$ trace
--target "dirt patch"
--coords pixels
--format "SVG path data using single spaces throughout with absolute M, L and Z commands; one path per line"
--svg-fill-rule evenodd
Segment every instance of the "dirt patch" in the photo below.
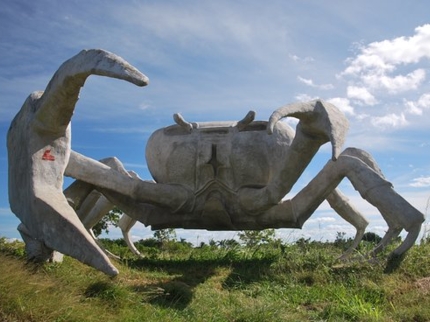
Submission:
M 420 291 L 425 294 L 429 294 L 430 292 L 430 277 L 424 277 L 426 278 L 422 278 L 416 281 L 415 284 Z

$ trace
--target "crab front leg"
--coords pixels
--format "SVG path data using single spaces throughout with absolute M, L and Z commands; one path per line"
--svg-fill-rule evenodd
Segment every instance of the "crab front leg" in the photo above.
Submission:
M 344 202 L 340 203 L 344 209 L 336 209 L 336 203 L 332 201 L 334 194 L 330 195 L 343 178 L 347 177 L 364 198 L 379 209 L 389 227 L 387 234 L 372 253 L 376 253 L 385 247 L 387 243 L 403 229 L 409 232 L 406 239 L 391 255 L 400 256 L 406 252 L 414 243 L 420 231 L 424 216 L 394 191 L 385 179 L 375 161 L 364 151 L 356 149 L 348 149 L 341 154 L 341 160 L 337 160 L 342 146 L 348 126 L 348 122 L 343 114 L 332 104 L 319 100 L 305 103 L 298 103 L 287 105 L 276 110 L 269 119 L 268 132 L 270 134 L 277 130 L 276 124 L 282 118 L 290 116 L 300 119 L 294 139 L 286 156 L 285 165 L 281 170 L 278 178 L 274 178 L 266 187 L 259 189 L 246 187 L 239 191 L 239 199 L 243 208 L 252 214 L 252 208 L 265 214 L 259 219 L 264 226 L 278 221 L 274 226 L 295 227 L 300 228 L 323 201 L 328 198 L 332 203 L 332 207 L 341 214 L 346 214 L 350 204 Z M 278 204 L 279 200 L 289 191 L 320 146 L 329 140 L 332 144 L 332 159 L 309 185 L 291 200 Z M 358 217 L 362 217 L 362 223 L 357 222 L 359 226 L 364 225 L 366 221 L 359 213 L 355 212 Z M 349 222 L 352 217 L 347 215 L 343 217 Z M 284 217 L 280 219 L 280 213 L 284 213 Z
M 278 126 L 278 121 L 287 116 L 298 118 L 300 121 L 297 126 L 296 133 L 287 153 L 282 156 L 273 156 L 283 158 L 283 165 L 264 188 L 256 189 L 252 187 L 245 187 L 239 190 L 238 194 L 241 205 L 248 213 L 261 213 L 276 205 L 291 189 L 317 152 L 322 145 L 330 141 L 333 148 L 333 160 L 335 160 L 339 154 L 344 141 L 348 126 L 348 122 L 344 115 L 333 105 L 327 102 L 320 100 L 315 100 L 310 102 L 290 104 L 277 109 L 270 117 L 267 127 L 267 131 L 269 135 L 280 130 Z
M 291 189 L 322 144 L 330 141 L 332 145 L 333 161 L 337 158 L 344 141 L 348 126 L 348 121 L 345 117 L 333 104 L 320 100 L 315 101 L 294 103 L 279 108 L 273 113 L 269 120 L 267 129 L 269 134 L 279 131 L 278 120 L 288 116 L 297 118 L 301 121 L 297 126 L 296 133 L 286 155 L 282 156 L 283 166 L 277 175 L 273 177 L 266 187 L 259 189 L 245 187 L 238 193 L 242 204 L 246 209 L 248 213 L 259 213 L 264 212 L 267 220 L 273 216 L 273 220 L 284 221 L 276 216 L 274 209 L 286 207 L 277 204 Z M 360 241 L 368 224 L 367 220 L 359 213 L 337 189 L 326 197 L 330 205 L 339 215 L 354 226 L 357 232 L 352 245 L 340 258 L 344 258 L 351 253 Z M 298 225 L 287 221 L 282 225 L 286 227 Z M 273 224 L 266 222 L 269 226 Z
M 183 186 L 175 184 L 161 184 L 150 181 L 143 181 L 135 175 L 129 173 L 117 158 L 110 158 L 104 159 L 99 162 L 85 157 L 73 151 L 71 152 L 71 160 L 66 170 L 66 175 L 78 178 L 83 174 L 79 174 L 76 168 L 81 168 L 88 176 L 74 182 L 63 192 L 67 199 L 77 209 L 84 206 L 88 196 L 94 189 L 101 193 L 110 207 L 116 206 L 128 215 L 120 219 L 119 225 L 126 241 L 130 248 L 135 254 L 139 255 L 137 250 L 131 241 L 129 234 L 131 228 L 137 220 L 147 226 L 151 225 L 153 229 L 160 229 L 181 227 L 183 220 L 191 219 L 184 215 L 178 215 L 178 212 L 184 212 L 189 214 L 194 204 L 194 195 Z M 115 185 L 111 183 L 112 179 L 116 181 Z
M 74 151 L 71 151 L 69 162 L 65 171 L 65 175 L 91 184 L 97 187 L 118 193 L 125 196 L 137 202 L 147 203 L 167 208 L 175 212 L 179 210 L 186 210 L 192 207 L 194 200 L 194 194 L 181 185 L 161 184 L 142 180 L 138 178 L 133 178 L 118 171 L 100 162 L 84 156 Z
M 343 178 L 347 177 L 362 197 L 378 209 L 389 226 L 389 231 L 383 239 L 383 242 L 377 247 L 376 251 L 384 247 L 394 236 L 399 234 L 402 229 L 405 229 L 408 233 L 403 243 L 390 254 L 390 257 L 400 257 L 408 250 L 412 247 L 418 236 L 424 219 L 424 215 L 412 206 L 393 189 L 391 184 L 387 181 L 376 171 L 369 166 L 367 161 L 363 161 L 359 156 L 366 155 L 359 150 L 352 148 L 347 148 L 339 157 L 337 161 L 330 160 L 326 165 L 312 181 L 291 200 L 292 208 L 299 223 L 303 224 L 312 214 L 322 202 L 333 191 Z

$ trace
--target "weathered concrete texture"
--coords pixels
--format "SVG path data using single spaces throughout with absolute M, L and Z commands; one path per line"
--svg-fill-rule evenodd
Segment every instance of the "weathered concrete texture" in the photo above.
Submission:
M 300 228 L 325 199 L 341 217 L 358 229 L 353 244 L 344 255 L 350 254 L 362 238 L 368 222 L 336 187 L 345 177 L 351 182 L 360 195 L 379 210 L 389 226 L 389 230 L 372 254 L 379 252 L 404 229 L 408 232 L 406 239 L 391 255 L 401 256 L 413 245 L 420 231 L 424 216 L 394 191 L 371 156 L 364 151 L 354 148 L 342 149 L 348 127 L 348 120 L 335 106 L 322 100 L 294 103 L 278 108 L 267 121 L 254 121 L 255 113 L 251 111 L 241 121 L 193 123 L 187 122 L 179 113 L 174 116 L 175 124 L 154 132 L 147 143 L 146 156 L 148 167 L 156 182 L 145 181 L 128 173 L 118 159 L 114 158 L 100 162 L 70 150 L 70 122 L 80 89 L 89 75 L 94 74 L 124 79 L 140 86 L 146 85 L 148 81 L 146 77 L 119 57 L 101 50 L 90 50 L 82 52 L 62 65 L 49 84 L 45 92 L 35 92 L 29 97 L 12 123 L 8 135 L 9 171 L 9 197 L 12 210 L 22 221 L 20 227 L 30 257 L 40 260 L 51 259 L 53 250 L 72 256 L 110 275 L 114 275 L 118 272 L 85 228 L 90 228 L 114 205 L 127 214 L 121 222 L 125 238 L 132 245 L 127 234 L 136 220 L 154 229 L 182 227 L 215 230 L 234 230 L 276 228 Z M 332 143 L 332 157 L 314 179 L 295 196 L 287 200 L 284 199 L 322 145 L 328 142 Z M 286 116 L 300 119 L 295 131 L 280 120 Z M 78 179 L 75 183 L 62 193 L 63 175 Z
M 93 74 L 123 79 L 140 86 L 147 85 L 148 79 L 143 74 L 116 55 L 100 50 L 87 50 L 80 53 L 64 63 L 55 74 L 44 92 L 35 92 L 30 95 L 11 124 L 7 138 L 9 170 L 9 200 L 12 211 L 18 216 L 22 223 L 20 231 L 25 231 L 24 240 L 32 239 L 35 246 L 27 248 L 29 258 L 42 259 L 50 255 L 40 257 L 39 251 L 48 254 L 54 250 L 69 255 L 102 271 L 109 275 L 116 275 L 118 272 L 88 233 L 76 214 L 69 205 L 62 191 L 64 173 L 69 160 L 71 151 L 70 136 L 70 122 L 80 89 L 89 75 Z
M 333 104 L 320 100 L 286 105 L 276 110 L 267 122 L 253 122 L 253 111 L 240 122 L 218 122 L 194 123 L 186 122 L 180 114 L 174 117 L 177 124 L 156 131 L 148 141 L 146 155 L 149 170 L 158 183 L 173 184 L 186 187 L 194 193 L 193 207 L 191 211 L 178 211 L 174 213 L 162 211 L 148 213 L 145 223 L 156 228 L 176 227 L 221 230 L 261 229 L 270 228 L 300 228 L 326 198 L 336 212 L 358 230 L 351 248 L 343 256 L 350 254 L 360 241 L 368 222 L 336 188 L 343 178 L 348 178 L 361 195 L 379 210 L 389 225 L 387 236 L 374 251 L 378 251 L 403 229 L 410 233 L 402 245 L 394 251 L 393 255 L 401 255 L 412 246 L 419 233 L 424 216 L 394 191 L 371 156 L 363 150 L 350 148 L 341 153 L 348 126 L 346 118 Z M 332 159 L 306 187 L 290 200 L 281 201 L 291 189 L 322 144 L 330 141 L 332 145 Z M 286 124 L 278 121 L 285 117 L 294 117 L 300 120 L 295 132 Z

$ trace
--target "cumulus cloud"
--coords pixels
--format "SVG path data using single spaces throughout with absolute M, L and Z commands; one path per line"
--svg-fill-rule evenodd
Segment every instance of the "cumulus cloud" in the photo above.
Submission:
M 347 60 L 347 66 L 339 76 L 348 79 L 347 97 L 365 105 L 376 105 L 380 101 L 386 101 L 402 93 L 414 91 L 419 91 L 424 84 L 427 76 L 426 69 L 417 63 L 430 59 L 430 24 L 426 24 L 415 29 L 414 35 L 407 37 L 399 37 L 358 46 L 359 51 L 357 55 Z M 404 100 L 404 113 L 416 115 L 421 115 L 424 108 L 430 107 L 430 94 L 424 94 L 417 101 Z M 373 118 L 373 124 L 379 126 L 403 126 L 407 124 L 406 117 L 398 112 Z
M 408 125 L 408 122 L 405 117 L 403 113 L 399 115 L 392 113 L 387 115 L 379 117 L 372 117 L 371 122 L 374 126 L 383 128 L 392 127 L 402 127 Z
M 407 113 L 415 115 L 422 115 L 423 111 L 423 109 L 427 109 L 430 108 L 430 93 L 426 93 L 422 95 L 421 95 L 417 101 L 410 101 L 404 100 L 404 104 L 407 109 L 406 110 Z
M 331 103 L 337 107 L 343 112 L 346 114 L 353 115 L 355 115 L 354 110 L 354 109 L 350 104 L 350 103 L 349 99 L 345 98 L 337 97 L 336 98 L 332 98 L 328 100 Z
M 405 99 L 404 104 L 407 109 L 406 110 L 407 113 L 415 115 L 422 115 L 422 109 L 417 106 L 416 102 L 412 101 L 406 101 Z
M 430 108 L 430 93 L 425 93 L 420 97 L 418 101 L 418 105 L 424 108 Z
M 396 94 L 407 91 L 416 89 L 422 84 L 426 77 L 425 69 L 417 69 L 406 75 L 399 75 L 392 77 L 379 73 L 371 73 L 361 76 L 362 80 L 369 88 L 374 89 L 382 89 L 386 90 L 391 94 Z
M 366 105 L 375 105 L 377 102 L 376 98 L 364 87 L 352 86 L 348 86 L 347 89 L 347 97 L 353 99 L 358 100 L 362 102 Z
M 396 70 L 398 65 L 416 63 L 424 58 L 430 58 L 430 24 L 426 24 L 415 29 L 415 35 L 411 37 L 399 37 L 392 40 L 387 40 L 371 43 L 367 46 L 361 48 L 361 53 L 354 59 L 350 60 L 350 63 L 343 73 L 347 75 L 374 74 L 378 73 L 383 75 Z

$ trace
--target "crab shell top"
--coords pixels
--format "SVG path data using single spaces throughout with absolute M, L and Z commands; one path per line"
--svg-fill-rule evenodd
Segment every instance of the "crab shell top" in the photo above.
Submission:
M 180 185 L 194 192 L 195 201 L 192 213 L 195 228 L 199 228 L 204 217 L 217 217 L 219 222 L 213 229 L 233 229 L 237 221 L 242 222 L 248 215 L 238 202 L 237 193 L 240 189 L 245 187 L 258 189 L 266 186 L 285 166 L 285 158 L 295 132 L 283 122 L 277 122 L 273 134 L 267 134 L 267 121 L 253 121 L 255 113 L 251 111 L 242 121 L 220 122 L 188 123 L 177 113 L 174 117 L 176 124 L 155 131 L 148 140 L 146 151 L 146 160 L 150 172 L 157 183 Z

